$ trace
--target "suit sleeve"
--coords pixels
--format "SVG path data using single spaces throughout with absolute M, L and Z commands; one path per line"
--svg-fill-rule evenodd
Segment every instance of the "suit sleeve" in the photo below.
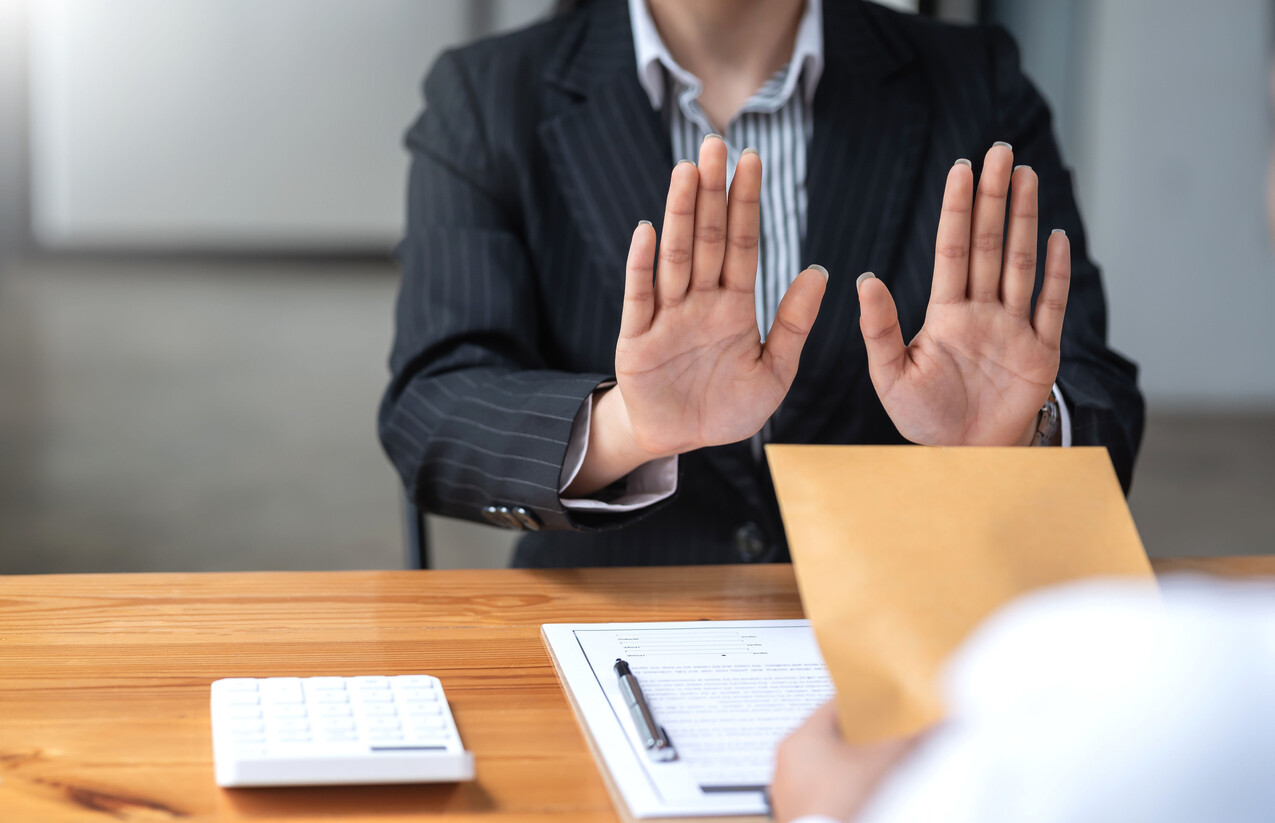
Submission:
M 1061 345 L 1061 361 L 1057 382 L 1070 409 L 1073 444 L 1106 446 L 1125 493 L 1130 488 L 1134 463 L 1141 440 L 1145 414 L 1144 402 L 1137 385 L 1137 366 L 1108 347 L 1106 303 L 1099 269 L 1088 255 L 1086 238 L 1074 195 L 1070 172 L 1063 164 L 1052 131 L 1051 113 L 1044 99 L 1021 70 L 1017 48 L 1009 34 L 997 26 L 991 29 L 994 75 L 994 104 L 998 119 L 997 132 L 991 139 L 1008 141 L 1013 146 L 1016 163 L 1031 165 L 1039 176 L 1039 262 L 1035 291 L 1038 296 L 1043 280 L 1045 244 L 1052 228 L 1064 228 L 1071 242 L 1072 260 L 1071 284 Z
M 452 53 L 441 56 L 425 82 L 426 110 L 410 130 L 406 141 L 412 154 L 406 236 L 396 251 L 403 273 L 396 309 L 396 331 L 390 359 L 392 378 L 379 409 L 379 434 L 383 447 L 400 474 L 409 497 L 420 509 L 447 516 L 481 521 L 488 506 L 524 507 L 543 528 L 580 529 L 621 525 L 634 515 L 573 515 L 564 509 L 559 496 L 559 480 L 574 420 L 592 391 L 611 375 L 569 373 L 548 368 L 540 348 L 539 288 L 522 234 L 516 198 L 508 194 L 516 170 L 494 155 L 463 67 Z

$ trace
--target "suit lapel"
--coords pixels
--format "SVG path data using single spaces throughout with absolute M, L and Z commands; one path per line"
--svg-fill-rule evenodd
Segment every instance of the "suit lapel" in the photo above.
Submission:
M 582 228 L 593 262 L 615 285 L 604 292 L 617 308 L 622 300 L 623 274 L 630 237 L 639 220 L 649 220 L 660 230 L 671 163 L 670 140 L 660 114 L 654 111 L 638 79 L 627 5 L 621 0 L 594 0 L 583 17 L 581 32 L 546 78 L 552 94 L 566 96 L 539 128 L 539 137 L 574 223 Z

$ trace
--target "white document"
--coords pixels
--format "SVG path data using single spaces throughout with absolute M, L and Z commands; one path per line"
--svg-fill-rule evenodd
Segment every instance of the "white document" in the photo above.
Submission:
M 763 789 L 771 783 L 775 745 L 834 692 L 808 620 L 662 623 L 546 624 L 541 629 L 552 658 L 615 788 L 634 818 L 765 814 Z M 618 658 L 627 660 L 645 695 L 656 722 L 664 728 L 679 757 L 659 764 L 648 757 L 619 687 L 613 666 Z

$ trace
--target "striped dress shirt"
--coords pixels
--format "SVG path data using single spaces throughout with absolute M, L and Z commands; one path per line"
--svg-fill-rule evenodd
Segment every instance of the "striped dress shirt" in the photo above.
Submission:
M 799 23 L 792 58 L 743 104 L 722 135 L 728 150 L 728 184 L 744 148 L 757 148 L 764 168 L 760 208 L 761 218 L 756 303 L 759 328 L 764 339 L 774 319 L 780 299 L 807 263 L 799 258 L 807 225 L 807 147 L 813 131 L 812 101 L 824 63 L 821 0 L 809 0 Z M 654 108 L 662 112 L 669 127 L 673 160 L 697 161 L 699 148 L 706 135 L 717 131 L 697 101 L 702 91 L 701 81 L 677 63 L 661 40 L 645 0 L 629 0 L 639 78 Z

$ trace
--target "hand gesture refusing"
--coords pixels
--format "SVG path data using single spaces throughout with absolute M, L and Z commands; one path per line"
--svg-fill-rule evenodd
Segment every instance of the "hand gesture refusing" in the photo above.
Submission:
M 904 346 L 895 305 L 886 285 L 868 274 L 860 278 L 861 322 L 873 384 L 890 418 L 906 439 L 926 445 L 1011 445 L 1030 441 L 1037 415 L 1049 394 L 1059 368 L 1059 349 L 1070 276 L 1070 250 L 1065 233 L 1054 231 L 1047 245 L 1044 283 L 1033 312 L 1031 302 L 1037 262 L 1037 175 L 1027 166 L 1011 170 L 1013 157 L 1010 146 L 997 143 L 987 154 L 975 199 L 973 174 L 968 161 L 959 161 L 949 170 L 938 229 L 933 285 L 924 325 L 910 344 Z M 1007 201 L 1009 209 L 1008 233 L 1004 231 Z
M 727 148 L 720 138 L 710 135 L 701 146 L 699 166 L 684 161 L 673 170 L 656 267 L 656 231 L 646 222 L 635 229 L 627 263 L 625 297 L 615 363 L 618 386 L 597 397 L 585 463 L 567 495 L 586 493 L 618 478 L 650 459 L 747 439 L 760 429 L 785 396 L 796 374 L 800 353 L 817 314 L 828 277 L 819 267 L 805 270 L 796 278 L 778 307 L 776 319 L 763 346 L 757 324 L 754 292 L 758 261 L 759 209 L 762 168 L 757 152 L 746 151 L 738 163 L 728 197 L 726 182 Z

